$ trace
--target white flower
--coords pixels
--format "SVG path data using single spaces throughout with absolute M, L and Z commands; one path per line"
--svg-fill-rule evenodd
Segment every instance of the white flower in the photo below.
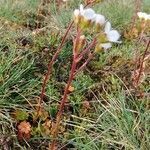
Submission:
M 106 34 L 106 36 L 108 40 L 109 41 L 115 43 L 121 43 L 121 41 L 118 41 L 120 37 L 120 35 L 118 31 L 116 30 L 111 30 L 111 26 L 110 22 L 107 22 L 105 26 L 105 29 L 104 30 Z
M 92 20 L 93 21 L 95 17 L 95 11 L 94 10 L 90 8 L 84 9 L 83 5 L 81 4 L 79 9 L 76 9 L 74 12 L 74 14 L 77 18 L 77 16 L 81 16 L 86 20 Z
M 101 44 L 101 47 L 105 49 L 106 50 L 112 47 L 112 44 L 110 43 L 105 43 Z
M 138 12 L 137 14 L 139 18 L 146 18 L 144 17 L 148 14 L 142 12 Z
M 94 10 L 90 8 L 84 9 L 83 5 L 81 3 L 80 7 L 80 11 L 81 15 L 82 16 L 87 20 L 93 20 L 95 17 L 95 11 Z
M 81 4 L 79 9 L 81 14 L 82 14 L 84 10 L 84 6 Z
M 95 13 L 94 10 L 93 10 L 90 8 L 86 9 L 85 9 L 81 15 L 87 20 L 92 20 L 93 21 L 95 17 Z
M 149 20 L 150 20 L 150 14 L 148 14 L 144 12 L 138 12 L 137 14 L 140 19 Z
M 77 17 L 81 14 L 80 13 L 79 9 L 75 9 L 74 12 L 74 16 Z
M 104 16 L 100 14 L 96 14 L 95 17 L 94 21 L 95 21 L 96 24 L 103 25 L 105 24 L 105 17 Z
M 117 30 L 113 30 L 112 31 L 110 22 L 107 22 L 105 26 L 104 31 L 106 35 L 106 37 L 108 41 L 109 42 L 103 43 L 102 44 L 101 42 L 100 47 L 104 48 L 104 50 L 106 50 L 112 47 L 112 43 L 121 43 L 121 41 L 118 41 L 120 37 L 120 35 L 118 31 Z

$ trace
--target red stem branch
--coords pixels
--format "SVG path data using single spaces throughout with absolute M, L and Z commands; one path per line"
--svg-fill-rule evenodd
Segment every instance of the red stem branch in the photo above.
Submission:
M 136 81 L 137 85 L 138 85 L 140 78 L 143 68 L 143 64 L 148 50 L 150 46 L 150 40 L 149 40 L 145 50 L 143 54 L 143 56 L 140 64 L 139 73 Z
M 49 145 L 50 150 L 55 150 L 56 138 L 58 134 L 59 128 L 59 126 L 63 112 L 65 105 L 68 95 L 68 90 L 70 86 L 72 81 L 74 78 L 74 72 L 75 72 L 78 61 L 77 62 L 78 55 L 77 48 L 78 50 L 78 45 L 80 41 L 79 42 L 80 34 L 80 30 L 78 30 L 76 38 L 74 41 L 73 54 L 73 60 L 70 72 L 69 77 L 67 84 L 66 88 L 65 86 L 64 94 L 59 107 L 59 110 L 56 117 L 56 122 L 55 127 L 52 128 L 52 132 L 53 140 L 50 146 Z
M 50 150 L 55 150 L 56 136 L 57 138 L 58 130 L 59 126 L 63 112 L 64 108 L 67 98 L 68 94 L 68 90 L 74 77 L 74 73 L 76 69 L 77 62 L 76 62 L 74 58 L 70 73 L 69 79 L 67 83 L 67 85 L 64 92 L 63 99 L 62 99 L 60 104 L 58 114 L 57 112 L 56 123 L 54 129 L 52 129 L 53 140 L 50 147 Z
M 51 149 L 49 150 L 55 150 L 56 138 L 58 134 L 59 125 L 60 123 L 63 112 L 67 98 L 68 94 L 68 90 L 72 82 L 72 81 L 77 73 L 83 69 L 84 69 L 84 68 L 90 60 L 94 57 L 95 53 L 92 53 L 83 65 L 79 68 L 77 72 L 75 72 L 76 70 L 76 68 L 80 55 L 78 57 L 77 52 L 75 55 L 74 53 L 73 61 L 71 69 L 69 78 L 67 84 L 67 85 L 64 92 L 63 99 L 61 101 L 59 108 L 59 110 L 56 117 L 56 122 L 55 126 L 52 130 L 53 140 L 49 148 Z M 77 35 L 74 49 L 78 48 L 77 47 L 76 45 L 77 45 L 79 41 L 78 40 L 79 35 L 80 37 L 80 33 L 77 34 Z M 89 49 L 94 46 L 96 41 L 94 39 L 94 43 L 93 41 L 91 45 L 90 43 L 90 47 L 89 45 L 88 48 L 87 53 Z M 77 50 L 75 50 L 73 50 L 75 51 Z
M 95 55 L 95 53 L 94 53 L 90 54 L 90 55 L 86 61 L 81 65 L 83 66 L 79 66 L 81 67 L 74 73 L 74 76 L 84 69 L 86 66 Z
M 88 47 L 83 50 L 79 56 L 78 60 L 79 59 L 78 61 L 80 61 L 87 52 L 96 44 L 96 37 L 89 45 Z
M 73 24 L 73 20 L 69 25 L 63 38 L 61 42 L 59 47 L 58 48 L 56 52 L 48 64 L 48 69 L 43 82 L 40 96 L 38 104 L 37 114 L 37 118 L 38 117 L 41 110 L 41 105 L 44 97 L 46 85 L 48 80 L 51 73 L 52 67 L 54 63 L 62 49 L 62 47 L 63 47 L 67 36 Z

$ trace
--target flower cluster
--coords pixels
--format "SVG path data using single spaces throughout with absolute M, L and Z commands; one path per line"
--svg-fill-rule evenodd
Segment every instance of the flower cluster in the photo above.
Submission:
M 150 14 L 148 14 L 144 12 L 138 12 L 137 14 L 140 19 L 146 20 L 150 20 Z
M 96 33 L 97 41 L 99 43 L 97 43 L 95 51 L 99 51 L 103 48 L 104 49 L 108 49 L 112 47 L 112 43 L 121 43 L 121 41 L 118 41 L 120 37 L 120 35 L 118 31 L 111 28 L 111 24 L 110 22 L 106 20 L 105 16 L 104 16 L 100 14 L 95 13 L 95 11 L 93 9 L 89 8 L 84 8 L 83 5 L 80 5 L 80 8 L 74 10 L 74 20 L 78 27 L 84 30 L 85 29 L 90 29 L 91 32 L 92 27 Z
M 98 14 L 97 15 L 93 9 L 89 8 L 84 9 L 83 4 L 82 6 L 81 4 L 79 9 L 75 9 L 74 13 L 75 21 L 76 23 L 82 25 L 82 27 L 90 27 L 90 25 L 93 25 L 94 21 L 96 25 L 100 25 L 100 26 L 104 25 L 105 21 L 105 17 L 102 15 Z
M 150 30 L 150 14 L 148 14 L 144 12 L 138 12 L 137 14 L 140 20 L 138 23 L 138 32 L 141 33 L 149 34 Z

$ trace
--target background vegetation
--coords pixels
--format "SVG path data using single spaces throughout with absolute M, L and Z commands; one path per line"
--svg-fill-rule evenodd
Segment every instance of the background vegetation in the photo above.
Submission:
M 72 17 L 73 10 L 79 6 L 84 1 L 78 0 L 68 0 L 67 4 L 56 0 L 52 1 L 29 0 L 0 0 L 0 92 L 0 149 L 13 149 L 11 150 L 21 149 L 26 150 L 33 149 L 46 150 L 51 139 L 51 128 L 54 122 L 59 102 L 63 92 L 69 74 L 72 52 L 72 45 L 71 38 L 73 31 L 68 38 L 67 42 L 53 67 L 53 73 L 47 85 L 46 92 L 44 99 L 44 109 L 42 113 L 42 117 L 34 123 L 35 111 L 41 87 L 43 77 L 47 70 L 47 63 L 54 53 L 58 46 L 65 30 Z M 125 36 L 126 31 L 130 31 L 131 24 L 135 9 L 135 0 L 105 0 L 93 6 L 93 9 L 99 13 L 103 14 L 112 22 L 112 26 L 119 30 L 122 35 L 122 44 L 115 46 L 110 50 L 105 52 L 101 52 L 95 59 L 91 61 L 85 70 L 77 76 L 72 85 L 73 90 L 69 95 L 68 104 L 65 110 L 58 139 L 58 149 L 97 150 L 113 150 L 150 150 L 150 112 L 149 93 L 150 89 L 149 82 L 149 61 L 146 66 L 144 81 L 140 84 L 136 90 L 132 87 L 132 73 L 136 67 L 135 58 L 135 54 L 142 55 L 146 45 L 145 40 L 137 44 L 137 38 Z M 18 125 L 23 121 L 29 122 L 31 126 L 31 132 L 28 139 L 19 139 L 18 130 Z M 143 0 L 141 10 L 148 13 L 150 12 L 150 5 L 149 0 Z M 150 38 L 145 35 L 146 40 Z

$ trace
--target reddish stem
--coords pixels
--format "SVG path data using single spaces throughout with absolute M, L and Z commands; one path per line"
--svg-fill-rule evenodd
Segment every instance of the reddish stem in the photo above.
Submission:
M 82 54 L 80 54 L 78 59 L 80 59 L 77 61 L 80 61 L 87 52 L 96 44 L 96 38 L 90 43 L 92 44 L 88 44 L 90 45 L 80 53 Z
M 46 85 L 48 80 L 51 73 L 52 67 L 59 54 L 60 53 L 65 42 L 67 36 L 73 24 L 73 20 L 69 25 L 63 38 L 61 42 L 59 47 L 58 48 L 56 52 L 52 58 L 52 61 L 51 59 L 48 65 L 48 69 L 43 82 L 42 87 L 41 94 L 39 99 L 37 113 L 37 117 L 38 117 L 41 110 L 41 104 L 43 100 L 45 92 Z
M 90 56 L 88 58 L 82 65 L 74 74 L 74 76 L 84 69 L 86 66 L 95 55 L 95 53 L 94 53 L 90 54 Z
M 91 48 L 95 46 L 96 42 L 96 38 L 95 38 L 88 47 L 84 50 L 82 52 L 79 56 L 77 60 L 79 62 L 83 57 Z M 89 56 L 87 60 L 81 65 L 83 66 L 79 66 L 81 67 L 73 74 L 76 75 L 77 74 L 86 67 L 86 66 L 95 55 L 94 51 L 91 55 L 90 53 Z
M 149 40 L 145 50 L 143 54 L 143 55 L 140 65 L 139 72 L 136 82 L 137 84 L 135 85 L 138 85 L 140 78 L 143 68 L 143 64 L 148 50 L 150 46 L 150 40 Z
M 54 140 L 52 141 L 50 150 L 54 150 L 55 148 L 56 139 L 58 132 L 59 125 L 60 123 L 64 108 L 67 98 L 68 94 L 67 96 L 68 92 L 68 90 L 74 77 L 74 73 L 76 69 L 77 62 L 75 60 L 74 58 L 70 73 L 69 79 L 67 83 L 67 85 L 64 92 L 63 99 L 61 100 L 61 104 L 60 104 L 58 113 L 57 114 L 55 127 L 52 131 L 52 133 Z
M 78 30 L 76 38 L 74 41 L 73 54 L 73 60 L 70 72 L 69 77 L 67 84 L 66 88 L 65 86 L 64 94 L 59 107 L 59 110 L 56 117 L 56 122 L 55 127 L 52 128 L 52 132 L 53 140 L 49 148 L 51 149 L 49 150 L 55 150 L 56 138 L 58 134 L 59 125 L 60 123 L 64 108 L 67 98 L 68 94 L 68 90 L 70 86 L 72 81 L 74 78 L 74 72 L 75 72 L 78 61 L 77 62 L 78 56 L 78 51 L 77 53 L 78 47 L 78 45 L 80 41 L 79 42 L 80 35 L 80 33 L 81 35 L 80 30 Z
M 55 150 L 56 138 L 58 134 L 58 130 L 61 119 L 65 105 L 67 98 L 68 94 L 68 90 L 70 86 L 72 81 L 74 78 L 76 74 L 76 67 L 80 56 L 79 54 L 79 57 L 77 53 L 74 53 L 73 61 L 70 73 L 69 79 L 67 83 L 67 85 L 64 92 L 63 99 L 62 98 L 61 103 L 59 107 L 59 110 L 56 117 L 56 123 L 54 129 L 52 129 L 53 140 L 50 146 L 50 150 Z M 91 54 L 85 63 L 80 67 L 78 71 L 79 71 L 84 68 L 89 61 L 94 57 L 94 54 L 95 53 Z M 79 40 L 78 40 L 80 36 L 80 32 L 78 32 L 75 42 L 74 50 L 72 51 L 76 52 L 77 47 Z M 94 39 L 94 43 L 93 41 L 92 44 L 91 43 L 89 47 L 88 45 L 88 50 L 86 48 L 87 53 L 88 51 L 89 49 L 94 46 L 96 41 Z

